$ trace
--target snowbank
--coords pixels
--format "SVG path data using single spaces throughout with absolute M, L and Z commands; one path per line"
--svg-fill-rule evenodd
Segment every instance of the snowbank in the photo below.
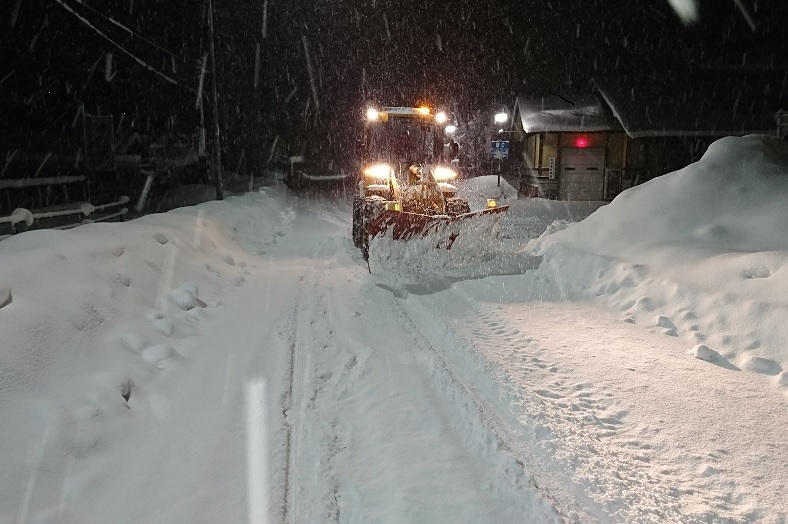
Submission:
M 458 180 L 455 185 L 458 187 L 458 195 L 468 199 L 471 209 L 476 210 L 486 208 L 488 198 L 495 198 L 499 205 L 506 205 L 517 200 L 517 190 L 513 187 L 503 178 L 500 179 L 500 188 L 498 185 L 498 177 L 494 175 L 486 175 L 468 179 Z
M 245 284 L 249 263 L 275 243 L 289 223 L 286 201 L 259 193 L 148 216 L 127 223 L 91 224 L 66 231 L 46 230 L 28 232 L 0 241 L 0 421 L 0 472 L 0 522 L 140 522 L 150 520 L 152 507 L 169 507 L 183 489 L 210 494 L 212 499 L 234 484 L 228 481 L 225 488 L 199 468 L 211 460 L 209 448 L 196 448 L 227 429 L 202 427 L 203 439 L 194 439 L 193 427 L 159 434 L 156 423 L 177 418 L 179 411 L 193 409 L 178 401 L 186 370 L 194 372 L 196 362 L 207 361 L 216 369 L 226 358 L 222 346 L 196 360 L 200 326 Z M 184 453 L 202 457 L 173 468 L 179 478 L 148 477 L 145 463 L 156 457 L 160 465 L 181 459 L 172 446 L 184 446 Z M 210 521 L 242 519 L 221 503 L 213 509 L 196 504 Z M 123 457 L 148 457 L 129 469 L 117 469 Z M 131 431 L 130 427 L 148 427 L 146 439 Z M 207 402 L 192 391 L 192 406 Z
M 667 317 L 675 326 L 676 334 L 704 344 L 741 368 L 775 376 L 788 367 L 788 332 L 786 325 L 788 274 L 788 205 L 788 143 L 766 136 L 728 137 L 713 143 L 699 162 L 626 191 L 583 221 L 546 235 L 529 245 L 529 252 L 546 258 L 542 273 L 553 273 L 567 295 L 601 296 L 621 311 L 626 319 L 657 325 L 657 318 Z

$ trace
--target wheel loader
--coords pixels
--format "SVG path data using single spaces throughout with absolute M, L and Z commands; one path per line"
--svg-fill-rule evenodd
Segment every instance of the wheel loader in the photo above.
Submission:
M 468 200 L 457 196 L 458 190 L 450 181 L 458 176 L 445 152 L 445 125 L 447 118 L 444 112 L 433 113 L 427 106 L 370 108 L 366 111 L 363 137 L 357 144 L 361 167 L 357 194 L 353 201 L 353 215 L 352 234 L 354 245 L 360 249 L 365 260 L 369 260 L 371 239 L 378 238 L 407 242 L 417 238 L 428 240 L 419 244 L 428 245 L 430 249 L 449 250 L 462 246 L 466 249 L 474 249 L 475 241 L 483 239 L 486 244 L 497 239 L 500 219 L 508 209 L 508 205 L 496 207 L 494 201 L 488 201 L 488 208 L 471 212 Z

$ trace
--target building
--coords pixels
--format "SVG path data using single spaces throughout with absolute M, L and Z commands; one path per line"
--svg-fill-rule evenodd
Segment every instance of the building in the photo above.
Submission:
M 518 97 L 516 101 L 513 140 L 520 143 L 512 149 L 520 156 L 516 160 L 520 193 L 526 196 L 571 200 L 610 200 L 623 190 L 663 174 L 674 171 L 700 159 L 710 143 L 722 137 L 776 133 L 775 111 L 788 106 L 788 71 L 767 69 L 753 71 L 699 70 L 680 79 L 671 77 L 607 78 L 594 79 L 591 93 L 535 98 Z

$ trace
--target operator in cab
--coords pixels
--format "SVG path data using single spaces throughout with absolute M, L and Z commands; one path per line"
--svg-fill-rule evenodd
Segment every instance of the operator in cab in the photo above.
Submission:
M 427 166 L 420 166 L 413 163 L 408 169 L 408 177 L 407 184 L 402 193 L 402 210 L 406 212 L 422 213 L 436 215 L 441 215 L 445 214 L 445 204 L 443 195 L 435 179 Z

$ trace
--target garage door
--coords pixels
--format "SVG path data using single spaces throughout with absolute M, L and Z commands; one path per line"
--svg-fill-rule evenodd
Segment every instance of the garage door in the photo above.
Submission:
M 566 200 L 599 201 L 603 200 L 604 180 L 605 148 L 562 148 L 561 152 L 559 182 L 559 199 Z

